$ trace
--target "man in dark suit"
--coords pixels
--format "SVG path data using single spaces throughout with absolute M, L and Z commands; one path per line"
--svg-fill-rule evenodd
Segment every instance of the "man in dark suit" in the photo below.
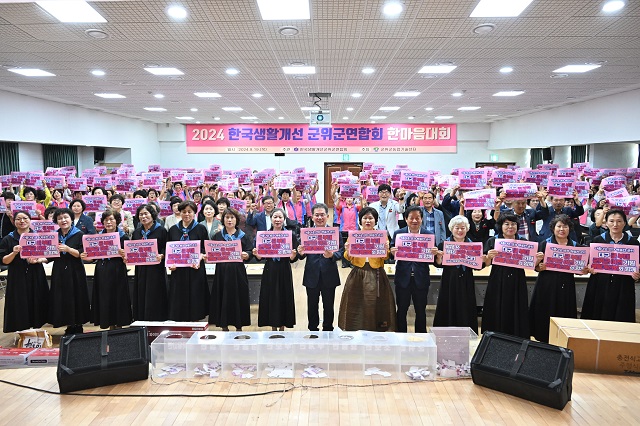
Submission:
M 308 327 L 310 331 L 319 331 L 319 300 L 322 296 L 323 312 L 322 331 L 333 331 L 335 290 L 341 283 L 336 262 L 342 258 L 344 250 L 341 243 L 339 251 L 333 252 L 327 250 L 322 254 L 305 254 L 304 247 L 301 243 L 297 249 L 301 259 L 306 257 L 306 261 L 303 278 L 303 285 L 306 289 L 307 295 Z M 328 213 L 328 206 L 323 203 L 316 203 L 312 209 L 312 219 L 315 227 L 327 227 Z
M 247 225 L 254 227 L 258 231 L 268 231 L 271 227 L 271 214 L 275 207 L 275 202 L 273 196 L 264 196 L 262 199 L 262 204 L 265 209 L 261 212 L 255 213 L 255 206 L 253 203 L 249 208 L 246 220 Z
M 430 284 L 429 266 L 428 262 L 420 262 L 397 260 L 394 281 L 395 285 L 397 310 L 396 319 L 396 332 L 407 332 L 407 313 L 412 300 L 416 316 L 415 327 L 415 333 L 427 333 L 426 318 L 427 297 Z M 405 233 L 418 234 L 435 234 L 420 225 L 423 223 L 423 209 L 418 206 L 410 206 L 405 212 L 407 226 L 396 231 L 393 236 L 391 252 L 393 256 L 398 250 L 395 244 L 397 235 Z
M 539 203 L 535 209 L 527 208 L 527 201 L 524 199 L 513 200 L 511 204 L 511 208 L 505 210 L 497 209 L 493 212 L 496 222 L 501 213 L 511 213 L 515 214 L 518 220 L 518 230 L 517 235 L 527 240 L 537 242 L 539 238 L 536 229 L 536 221 L 541 220 L 545 220 L 549 215 L 549 210 L 546 201 L 546 191 L 542 190 L 537 192 L 535 196 L 539 199 Z M 504 201 L 506 198 L 506 194 L 503 190 L 497 199 Z M 496 226 L 496 234 L 502 231 Z

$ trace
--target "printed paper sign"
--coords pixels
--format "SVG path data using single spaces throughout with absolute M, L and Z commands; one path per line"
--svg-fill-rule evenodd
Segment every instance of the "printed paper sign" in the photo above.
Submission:
M 247 206 L 248 200 L 243 200 L 235 198 L 231 198 L 229 199 L 230 205 L 230 207 L 236 210 L 242 215 L 246 215 Z
M 589 182 L 583 181 L 576 181 L 574 185 L 574 189 L 577 191 L 579 200 L 582 205 L 584 205 L 588 199 L 589 198 L 589 194 L 590 186 Z
M 550 176 L 548 180 L 548 195 L 551 196 L 566 198 L 573 198 L 575 178 L 571 177 L 558 177 Z
M 483 244 L 480 242 L 463 242 L 445 241 L 443 245 L 443 259 L 442 264 L 448 266 L 466 266 L 475 269 L 482 269 L 483 265 Z
M 205 182 L 211 183 L 219 181 L 222 175 L 220 170 L 216 170 L 206 169 L 204 170 L 203 171 L 203 175 Z
M 417 172 L 401 169 L 400 182 L 400 187 L 407 190 L 413 191 L 417 191 L 419 184 L 424 183 L 428 184 L 430 177 L 429 172 Z
M 22 201 L 14 200 L 11 204 L 11 210 L 14 214 L 17 211 L 23 211 L 29 214 L 31 218 L 38 218 L 39 214 L 36 205 L 36 201 Z
M 516 178 L 517 172 L 513 170 L 505 169 L 496 169 L 491 172 L 492 185 L 496 187 L 502 186 L 506 183 L 516 183 Z
M 87 260 L 109 258 L 120 256 L 118 252 L 120 248 L 120 235 L 116 232 L 111 233 L 91 234 L 86 234 L 82 236 L 82 239 L 84 251 L 87 255 Z
M 609 198 L 607 199 L 609 203 L 612 207 L 618 208 L 624 211 L 627 216 L 636 216 L 640 214 L 640 196 L 634 195 L 635 196 L 621 197 Z
M 42 187 L 42 182 L 44 178 L 44 173 L 42 172 L 28 172 L 26 177 L 24 181 L 24 185 L 26 186 L 30 186 L 34 187 L 35 186 Z
M 116 190 L 119 192 L 136 192 L 138 185 L 138 180 L 134 178 L 117 178 L 115 182 L 116 186 Z
M 431 249 L 435 244 L 435 235 L 431 234 L 418 234 L 402 233 L 395 236 L 395 246 L 398 250 L 394 256 L 396 260 L 403 261 L 426 262 L 434 262 L 434 256 L 431 251 Z
M 458 175 L 461 189 L 480 189 L 484 188 L 487 184 L 487 170 L 479 169 L 460 169 Z
M 244 186 L 250 186 L 252 182 L 251 183 L 252 174 L 251 170 L 246 170 L 241 170 L 235 171 L 232 173 L 233 177 L 234 177 L 238 179 L 239 185 Z
M 381 258 L 387 258 L 387 253 L 386 244 L 388 240 L 387 231 L 381 230 L 372 230 L 368 231 L 365 230 L 361 231 L 348 231 L 348 244 L 349 242 L 348 252 L 351 256 L 358 257 Z
M 439 187 L 444 189 L 451 188 L 456 187 L 454 186 L 459 186 L 459 180 L 458 176 L 452 175 L 439 175 L 434 178 L 435 182 Z
M 63 176 L 59 176 L 55 175 L 57 176 L 46 176 L 45 175 L 44 180 L 49 188 L 58 189 L 63 189 L 65 185 L 65 177 Z
M 334 252 L 339 249 L 339 229 L 336 227 L 314 227 L 312 228 L 301 228 L 300 232 L 301 238 L 301 244 L 303 245 L 305 254 L 323 254 L 327 250 Z
M 87 185 L 93 186 L 95 177 L 99 177 L 100 175 L 99 171 L 95 169 L 87 169 L 82 172 L 82 173 L 81 177 L 86 179 L 87 183 Z
M 169 174 L 169 178 L 170 177 L 172 182 L 174 183 L 179 182 L 184 183 L 184 179 L 186 172 L 187 171 L 181 170 L 171 170 Z
M 124 204 L 123 205 L 123 210 L 128 211 L 134 216 L 135 216 L 137 209 L 142 205 L 147 204 L 147 199 L 143 198 L 132 198 L 130 199 L 126 199 Z
M 537 242 L 533 242 L 520 240 L 496 239 L 495 242 L 495 248 L 498 252 L 498 253 L 492 262 L 495 265 L 499 265 L 522 269 L 534 269 L 538 246 Z
M 242 257 L 242 253 L 241 240 L 227 241 L 216 241 L 206 240 L 205 242 L 206 262 L 211 263 L 239 262 L 243 262 Z
M 559 168 L 556 172 L 556 176 L 559 177 L 568 177 L 575 178 L 578 174 L 578 170 L 574 168 Z
M 630 195 L 627 190 L 626 187 L 622 187 L 615 190 L 609 192 L 605 191 L 605 194 L 607 198 L 611 198 L 626 197 L 630 196 Z
M 638 270 L 638 263 L 640 247 L 636 246 L 612 244 L 591 243 L 589 248 L 590 250 L 590 265 L 596 272 L 620 275 L 631 275 Z
M 153 164 L 148 166 L 148 172 L 160 172 L 161 166 L 162 165 L 157 164 Z
M 26 178 L 27 174 L 27 172 L 21 172 L 13 171 L 9 174 L 11 174 L 11 184 L 15 186 L 18 186 L 22 184 Z
M 584 162 L 580 163 L 573 163 L 572 167 L 577 169 L 580 172 L 584 171 L 585 168 L 590 167 L 590 164 L 587 162 Z
M 146 188 L 151 188 L 161 192 L 163 184 L 163 177 L 161 172 L 150 172 L 148 173 L 142 173 L 142 186 Z
M 538 190 L 536 183 L 505 183 L 503 187 L 505 191 L 507 198 L 514 200 L 517 199 L 524 199 L 535 198 Z
M 163 217 L 167 217 L 172 215 L 174 214 L 172 209 L 170 205 L 170 201 L 159 201 L 157 202 L 160 208 L 160 211 L 159 216 Z
M 361 185 L 355 184 L 341 184 L 340 187 L 340 196 L 343 198 L 356 198 L 361 197 L 360 186 Z
M 559 169 L 559 165 L 558 164 L 554 164 L 542 163 L 544 164 L 539 164 L 537 165 L 537 169 L 542 170 L 546 170 L 551 171 L 551 175 L 554 175 L 555 177 L 555 172 Z
M 625 174 L 625 175 L 628 180 L 628 181 L 639 180 L 640 178 L 640 168 L 628 168 L 626 173 Z
M 485 209 L 491 209 L 495 208 L 496 192 L 496 188 L 491 188 L 489 189 L 485 189 L 470 191 L 464 193 L 464 210 Z
M 50 233 L 55 232 L 60 228 L 57 224 L 49 220 L 31 220 L 31 228 L 34 233 Z
M 229 193 L 236 192 L 239 188 L 238 178 L 224 178 L 219 181 L 219 183 L 218 188 L 220 192 L 225 193 Z
M 292 231 L 258 231 L 256 235 L 256 246 L 259 256 L 264 257 L 289 257 L 293 249 L 292 240 Z
M 589 256 L 589 247 L 577 247 L 561 245 L 551 243 L 547 243 L 544 255 L 543 262 L 547 270 L 572 273 L 582 273 L 583 268 L 587 267 Z
M 525 170 L 524 174 L 524 178 L 525 182 L 534 183 L 539 186 L 548 186 L 548 179 L 552 172 L 548 170 Z
M 378 187 L 376 186 L 367 186 L 365 190 L 366 192 L 366 201 L 369 203 L 379 201 L 378 191 Z
M 103 212 L 108 208 L 108 204 L 106 195 L 83 195 L 82 199 L 85 202 L 86 206 L 85 212 L 88 213 L 92 212 L 96 213 Z
M 5 200 L 3 197 L 0 197 L 0 214 L 4 214 L 7 213 L 8 210 L 6 205 Z
M 612 191 L 626 186 L 626 182 L 627 180 L 625 176 L 621 176 L 615 175 L 617 176 L 610 176 L 602 179 L 600 186 L 606 191 Z
M 347 176 L 351 176 L 352 174 L 351 172 L 347 170 L 342 170 L 344 171 L 339 171 L 331 172 L 332 181 L 336 182 L 338 178 Z
M 94 178 L 94 187 L 101 187 L 105 189 L 105 190 L 109 190 L 113 189 L 113 181 L 112 177 L 108 176 L 101 176 L 103 177 L 98 177 Z
M 263 185 L 270 180 L 273 176 L 273 174 L 262 171 L 257 173 L 253 176 L 253 181 L 254 185 Z
M 166 267 L 189 267 L 200 264 L 201 258 L 201 244 L 200 240 L 191 240 L 189 241 L 173 241 L 167 242 L 165 256 L 165 263 Z
M 391 174 L 389 173 L 382 173 L 378 175 L 374 175 L 374 181 L 377 185 L 386 184 L 384 183 L 389 184 L 391 180 Z
M 297 178 L 295 182 L 295 189 L 302 192 L 306 191 L 310 191 L 311 187 L 315 184 L 315 180 L 311 178 L 307 178 L 306 177 L 302 178 Z
M 72 191 L 79 191 L 86 192 L 87 190 L 87 182 L 85 178 L 79 178 L 69 177 L 68 179 L 67 177 L 67 182 L 68 188 Z
M 158 264 L 161 262 L 157 259 L 158 253 L 157 239 L 148 239 L 146 240 L 124 240 L 124 246 L 125 254 L 128 265 L 151 265 Z
M 185 186 L 188 186 L 194 188 L 198 187 L 204 184 L 204 177 L 202 173 L 196 173 L 188 172 L 190 173 L 185 173 L 184 178 L 184 182 Z
M 28 258 L 53 257 L 59 257 L 60 255 L 58 248 L 59 241 L 58 238 L 58 233 L 52 232 L 39 234 L 31 233 L 26 233 L 21 235 L 19 241 L 21 248 L 20 256 L 24 259 Z
M 281 176 L 283 175 L 279 176 L 275 176 L 273 184 L 274 189 L 289 189 L 293 187 L 295 183 L 295 176 L 289 175 Z

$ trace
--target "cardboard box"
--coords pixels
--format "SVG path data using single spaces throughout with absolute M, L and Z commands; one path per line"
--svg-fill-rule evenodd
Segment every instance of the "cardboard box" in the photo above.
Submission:
M 44 366 L 57 365 L 59 358 L 59 348 L 40 348 L 36 350 L 27 356 L 27 365 L 32 366 Z
M 209 324 L 206 322 L 190 322 L 160 321 L 135 321 L 130 325 L 133 326 L 147 327 L 147 332 L 148 344 L 151 344 L 164 330 L 179 332 L 186 332 L 207 331 Z
M 552 317 L 550 323 L 550 330 L 549 343 L 574 350 L 575 364 L 575 369 L 602 373 L 625 374 L 640 374 L 640 324 L 634 323 L 573 319 Z
M 0 348 L 0 365 L 26 365 L 28 355 L 37 350 L 33 348 Z

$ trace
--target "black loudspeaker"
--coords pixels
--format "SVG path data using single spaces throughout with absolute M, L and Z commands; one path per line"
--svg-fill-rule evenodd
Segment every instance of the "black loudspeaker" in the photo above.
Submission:
M 57 376 L 60 392 L 64 393 L 127 382 L 147 379 L 149 374 L 149 347 L 147 343 L 147 333 L 145 327 L 131 327 L 122 329 L 64 336 L 60 344 L 60 355 L 57 372 Z
M 571 398 L 574 366 L 574 358 L 571 350 L 549 344 L 532 341 L 518 337 L 492 332 L 485 332 L 471 362 L 471 370 L 473 382 L 478 385 L 503 392 L 547 406 L 562 410 Z
M 551 148 L 543 148 L 542 154 L 543 156 L 543 160 L 546 161 L 551 161 L 553 160 L 552 156 L 552 152 Z
M 277 157 L 284 157 L 285 155 L 285 153 L 275 153 L 274 155 Z
M 105 148 L 99 147 L 94 147 L 94 164 L 101 162 L 103 162 L 105 158 Z

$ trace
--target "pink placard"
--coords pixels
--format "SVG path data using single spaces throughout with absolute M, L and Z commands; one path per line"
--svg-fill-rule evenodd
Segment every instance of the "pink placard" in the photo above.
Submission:
M 116 232 L 111 233 L 91 234 L 86 234 L 82 236 L 82 239 L 84 251 L 87 255 L 86 260 L 109 258 L 121 256 L 118 252 L 120 248 L 120 235 Z
M 222 174 L 220 170 L 216 170 L 207 169 L 203 170 L 203 175 L 205 182 L 211 183 L 216 182 L 220 179 Z
M 45 176 L 44 179 L 47 184 L 50 188 L 59 189 L 63 189 L 66 183 L 65 182 L 65 177 L 63 176 Z
M 462 169 L 458 171 L 459 183 L 461 189 L 480 189 L 484 188 L 487 184 L 487 170 L 481 169 Z
M 242 215 L 246 215 L 248 200 L 243 200 L 236 198 L 229 198 L 230 206 L 232 208 L 236 210 Z
M 464 210 L 485 209 L 491 209 L 495 208 L 496 192 L 496 188 L 488 188 L 490 189 L 485 189 L 470 191 L 464 193 Z
M 483 265 L 483 244 L 480 242 L 463 242 L 445 241 L 443 245 L 443 259 L 442 264 L 448 266 L 466 266 L 475 269 L 482 269 Z
M 293 249 L 292 246 L 292 231 L 258 231 L 256 235 L 256 246 L 259 256 L 264 257 L 289 257 Z
M 456 153 L 457 129 L 455 124 L 424 124 L 420 123 L 390 124 L 335 124 L 330 127 L 312 127 L 305 124 L 210 124 L 186 124 L 187 153 L 275 153 L 279 152 L 328 154 L 329 153 L 407 153 L 441 152 Z
M 516 181 L 517 172 L 515 170 L 503 169 L 496 169 L 491 172 L 492 185 L 496 187 L 502 186 L 506 183 L 515 183 Z
M 625 187 L 627 180 L 625 176 L 621 176 L 615 175 L 617 176 L 610 176 L 602 179 L 600 186 L 602 188 L 606 191 L 613 191 L 620 188 Z
M 274 178 L 273 185 L 274 189 L 289 189 L 293 187 L 295 183 L 295 176 L 291 175 L 283 175 L 285 176 L 280 175 L 282 176 L 277 176 Z
M 103 212 L 108 208 L 108 204 L 106 195 L 83 195 L 82 199 L 85 202 L 86 206 L 85 212 L 88 213 L 92 212 L 96 213 Z
M 396 260 L 420 262 L 434 262 L 434 256 L 431 251 L 431 249 L 435 244 L 435 235 L 431 234 L 420 234 L 402 233 L 395 236 L 395 246 L 398 250 L 394 256 Z
M 594 269 L 596 272 L 613 274 L 618 275 L 631 275 L 638 270 L 638 262 L 640 251 L 640 247 L 636 246 L 612 244 L 591 243 L 589 248 L 590 250 L 590 263 L 589 267 Z
M 459 180 L 458 176 L 454 175 L 439 175 L 434 178 L 435 182 L 439 187 L 444 189 L 451 188 L 456 187 L 454 186 L 459 186 Z
M 534 183 L 539 186 L 547 186 L 549 176 L 551 176 L 551 170 L 524 170 L 524 181 L 530 183 Z
M 251 185 L 252 174 L 251 170 L 237 170 L 232 173 L 233 177 L 237 178 L 238 180 L 239 185 Z
M 339 193 L 342 198 L 357 198 L 362 196 L 362 195 L 360 191 L 360 185 L 356 184 L 341 184 L 340 187 L 340 193 Z
M 231 193 L 237 191 L 239 187 L 239 184 L 237 178 L 224 178 L 226 179 L 221 179 L 219 182 L 218 188 L 220 192 L 225 193 Z
M 112 177 L 108 176 L 101 176 L 103 177 L 98 177 L 94 178 L 94 187 L 102 187 L 106 190 L 110 190 L 113 189 L 113 181 Z
M 189 267 L 199 264 L 202 258 L 200 248 L 201 244 L 200 240 L 192 240 L 188 241 L 173 241 L 167 242 L 165 256 L 165 263 L 166 267 Z
M 551 175 L 555 175 L 555 172 L 559 169 L 559 165 L 557 164 L 552 164 L 542 163 L 544 164 L 539 164 L 537 165 L 537 169 L 542 170 L 547 170 L 551 171 Z
M 20 256 L 24 259 L 28 258 L 49 257 L 47 258 L 59 257 L 60 255 L 58 248 L 58 233 L 54 232 L 50 232 L 48 233 L 26 233 L 21 235 L 19 241 L 21 248 Z
M 529 269 L 533 270 L 535 267 L 536 255 L 538 247 L 538 243 L 529 241 L 520 240 L 500 239 L 495 239 L 495 248 L 498 252 L 492 262 L 495 265 L 499 265 L 522 269 Z
M 8 213 L 6 212 L 8 211 L 5 201 L 6 200 L 2 197 L 0 197 L 0 214 Z
M 158 253 L 157 239 L 148 239 L 146 240 L 124 240 L 124 246 L 125 254 L 127 261 L 127 265 L 151 265 L 158 264 L 161 262 L 157 259 Z
M 142 173 L 142 180 L 141 182 L 143 187 L 147 188 L 151 188 L 161 192 L 164 181 L 162 173 L 160 172 L 150 172 L 148 173 Z
M 204 177 L 203 173 L 199 172 L 189 172 L 184 175 L 184 182 L 185 186 L 188 186 L 193 188 L 198 187 L 204 184 Z
M 230 262 L 239 263 L 243 262 L 242 257 L 242 251 L 241 240 L 227 241 L 218 241 L 206 240 L 205 242 L 206 262 L 211 263 L 223 263 Z
M 636 195 L 632 195 L 634 196 L 609 198 L 607 199 L 609 203 L 612 207 L 618 208 L 624 211 L 627 216 L 637 216 L 640 212 L 640 196 Z
M 327 250 L 334 252 L 339 249 L 339 228 L 335 227 L 314 227 L 312 228 L 301 228 L 300 232 L 301 238 L 301 244 L 303 245 L 305 254 L 323 254 Z
M 588 265 L 589 253 L 589 247 L 577 247 L 561 245 L 551 243 L 547 243 L 544 255 L 543 262 L 547 270 L 554 271 L 573 273 L 579 274 Z
M 55 232 L 60 228 L 57 224 L 49 220 L 31 220 L 31 228 L 34 233 L 48 233 Z
M 607 198 L 611 198 L 626 197 L 630 196 L 626 187 L 622 187 L 615 190 L 609 192 L 605 190 L 605 195 Z
M 590 186 L 589 182 L 583 181 L 576 181 L 574 185 L 574 189 L 577 191 L 580 202 L 583 206 L 589 197 Z
M 365 188 L 366 196 L 366 201 L 369 203 L 379 201 L 378 188 L 377 186 L 368 186 Z
M 115 181 L 116 190 L 119 192 L 136 192 L 138 185 L 138 180 L 135 178 L 117 178 Z
M 68 188 L 72 191 L 79 191 L 86 192 L 87 190 L 87 180 L 84 178 L 79 178 L 69 177 L 68 179 L 67 177 L 67 182 Z
M 170 201 L 158 201 L 158 204 L 160 208 L 160 211 L 159 216 L 164 217 L 166 217 L 170 216 L 174 214 L 172 209 L 170 205 Z
M 31 218 L 39 218 L 39 213 L 36 207 L 36 201 L 24 201 L 14 200 L 11 204 L 11 210 L 14 214 L 17 211 L 23 211 L 28 212 Z
M 581 172 L 586 168 L 590 166 L 591 165 L 587 162 L 583 162 L 579 163 L 573 163 L 572 167 L 577 169 L 580 173 Z
M 400 181 L 400 187 L 412 191 L 417 191 L 420 184 L 423 183 L 429 183 L 430 178 L 430 174 L 427 172 L 407 171 L 409 170 L 399 169 L 401 170 Z
M 28 172 L 24 182 L 25 187 L 26 186 L 38 187 L 42 188 L 42 182 L 44 178 L 44 173 L 42 172 Z
M 14 186 L 18 186 L 22 184 L 26 178 L 27 174 L 27 172 L 25 172 L 11 171 L 10 176 L 11 174 L 11 184 Z
M 505 183 L 503 187 L 508 199 L 525 199 L 534 198 L 538 190 L 536 183 Z
M 133 198 L 129 199 L 126 199 L 124 204 L 122 208 L 124 209 L 122 210 L 128 211 L 133 215 L 135 216 L 137 209 L 142 205 L 147 204 L 147 199 L 143 198 Z
M 348 252 L 351 256 L 358 257 L 381 258 L 387 258 L 387 253 L 386 244 L 388 240 L 387 231 L 381 230 L 365 230 L 361 231 L 348 231 L 348 244 L 349 242 Z
M 576 178 L 578 174 L 578 169 L 574 168 L 559 168 L 556 172 L 556 176 L 559 177 L 567 177 Z
M 571 177 L 558 177 L 550 176 L 548 180 L 548 185 L 547 187 L 549 196 L 553 196 L 567 198 L 573 198 L 575 178 Z
M 148 171 L 151 172 L 159 172 L 161 168 L 161 165 L 157 164 L 150 164 L 152 165 L 148 165 Z

